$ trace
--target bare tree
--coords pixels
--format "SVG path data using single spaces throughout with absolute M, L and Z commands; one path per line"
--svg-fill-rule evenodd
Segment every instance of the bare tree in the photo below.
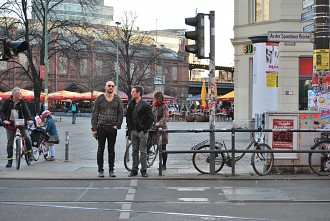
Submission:
M 84 40 L 86 40 L 80 36 L 88 27 L 84 21 L 77 21 L 57 19 L 54 10 L 60 4 L 66 2 L 66 0 L 6 0 L 8 1 L 0 6 L 2 18 L 1 27 L 6 30 L 3 34 L 3 38 L 15 39 L 20 39 L 28 42 L 29 46 L 28 50 L 24 53 L 27 59 L 27 65 L 16 60 L 10 60 L 17 64 L 10 67 L 21 69 L 18 71 L 33 83 L 35 98 L 40 99 L 40 95 L 42 90 L 42 80 L 37 69 L 39 64 L 44 64 L 45 58 L 45 35 L 51 36 L 48 41 L 49 49 L 48 60 L 56 53 L 60 52 L 69 57 L 73 55 L 81 49 L 81 45 L 85 44 Z M 78 0 L 78 1 L 82 8 L 91 9 L 98 0 Z M 50 16 L 50 21 L 45 21 L 45 14 L 47 11 Z M 2 74 L 10 74 L 12 68 L 11 68 Z M 45 27 L 46 22 L 48 26 L 47 34 Z M 48 8 L 45 7 L 45 1 L 48 3 Z M 32 11 L 33 19 L 29 19 Z M 33 57 L 39 54 L 39 58 Z M 40 53 L 35 53 L 35 51 L 40 51 Z
M 135 23 L 137 16 L 132 12 L 125 12 L 120 22 L 122 25 L 115 27 L 110 27 L 102 32 L 104 49 L 112 60 L 116 62 L 117 46 L 118 44 L 119 62 L 119 70 L 120 74 L 118 75 L 119 81 L 119 89 L 125 92 L 129 99 L 131 99 L 131 90 L 134 85 L 140 84 L 152 91 L 153 83 L 153 77 L 151 74 L 151 67 L 152 69 L 156 58 L 162 54 L 157 48 L 156 42 L 145 33 L 135 29 Z M 109 77 L 112 79 L 116 79 L 115 62 L 111 62 Z

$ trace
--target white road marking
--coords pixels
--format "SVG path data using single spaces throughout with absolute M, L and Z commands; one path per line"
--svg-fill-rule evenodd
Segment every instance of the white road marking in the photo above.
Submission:
M 125 201 L 133 201 L 135 195 L 136 189 L 135 189 L 131 187 L 136 187 L 138 185 L 137 182 L 137 181 L 139 181 L 134 179 L 130 181 L 130 187 L 127 192 L 125 199 Z M 124 210 L 120 212 L 119 219 L 129 219 L 130 217 L 130 212 L 132 204 L 130 203 L 123 203 L 122 206 L 122 210 Z

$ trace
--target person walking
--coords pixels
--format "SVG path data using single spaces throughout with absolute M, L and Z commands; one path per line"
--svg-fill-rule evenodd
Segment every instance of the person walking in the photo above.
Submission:
M 164 129 L 168 129 L 168 125 L 167 124 L 169 116 L 167 103 L 164 100 L 164 96 L 162 92 L 158 91 L 154 93 L 154 100 L 152 110 L 153 115 L 154 113 L 155 119 L 155 123 L 156 129 L 160 128 Z M 152 145 L 158 145 L 160 140 L 160 136 L 157 132 L 157 129 L 156 132 L 152 133 Z M 166 146 L 168 143 L 168 133 L 166 133 L 162 135 L 162 150 L 166 150 Z M 167 153 L 162 153 L 162 170 L 166 170 L 167 157 Z
M 71 109 L 72 115 L 72 124 L 75 124 L 78 111 L 78 104 L 77 104 L 73 102 L 72 103 L 70 109 Z
M 146 101 L 142 99 L 143 92 L 144 90 L 142 86 L 138 85 L 133 87 L 132 92 L 131 90 L 132 99 L 129 103 L 126 115 L 126 119 L 128 134 L 130 134 L 132 145 L 132 170 L 129 175 L 129 177 L 137 176 L 138 174 L 139 165 L 141 162 L 141 170 L 140 170 L 142 177 L 148 177 L 147 170 L 147 144 L 148 132 L 154 120 L 154 116 L 152 113 L 151 105 Z M 138 156 L 140 152 L 140 157 Z
M 58 133 L 54 119 L 51 117 L 51 113 L 49 110 L 45 110 L 42 114 L 42 118 L 45 122 L 46 126 L 46 133 L 49 135 L 48 144 L 49 142 L 50 154 L 46 160 L 49 161 L 54 161 L 55 159 L 55 144 L 58 144 L 59 142 L 59 138 Z
M 97 160 L 98 170 L 98 177 L 104 177 L 104 153 L 106 139 L 108 144 L 108 153 L 109 175 L 111 177 L 116 177 L 114 172 L 115 150 L 115 146 L 117 135 L 117 130 L 120 129 L 123 121 L 123 104 L 119 96 L 115 94 L 115 85 L 113 81 L 108 81 L 105 86 L 105 93 L 97 97 L 95 101 L 94 107 L 92 113 L 91 123 L 92 127 L 92 136 L 98 140 Z
M 12 91 L 12 94 L 10 98 L 5 100 L 2 104 L 0 110 L 0 115 L 1 121 L 3 125 L 6 129 L 7 135 L 7 156 L 8 162 L 6 166 L 7 168 L 12 167 L 13 157 L 13 145 L 16 131 L 15 127 L 14 122 L 19 119 L 24 119 L 25 123 L 24 127 L 19 128 L 21 133 L 24 138 L 28 154 L 28 157 L 31 162 L 33 160 L 32 147 L 32 141 L 27 129 L 28 124 L 33 124 L 33 121 L 31 119 L 31 115 L 28 107 L 26 103 L 22 98 L 21 90 L 19 87 L 15 87 Z

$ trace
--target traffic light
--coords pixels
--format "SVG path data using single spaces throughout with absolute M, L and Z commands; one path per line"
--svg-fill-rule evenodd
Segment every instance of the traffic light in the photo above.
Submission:
M 24 41 L 12 41 L 4 39 L 3 42 L 3 46 L 2 59 L 0 60 L 6 61 L 13 57 L 18 55 L 20 53 L 28 49 L 28 43 Z
M 195 31 L 189 31 L 185 32 L 185 38 L 195 40 L 195 44 L 193 45 L 186 45 L 185 48 L 186 52 L 192 53 L 197 55 L 196 56 L 199 58 L 205 58 L 205 54 L 204 37 L 204 13 L 198 13 L 196 17 L 186 18 L 185 19 L 185 24 L 190 26 L 194 26 L 195 27 Z

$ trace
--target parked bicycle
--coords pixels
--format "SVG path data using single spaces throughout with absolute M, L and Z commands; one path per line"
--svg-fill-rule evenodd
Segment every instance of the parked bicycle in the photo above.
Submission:
M 311 169 L 314 173 L 319 175 L 322 176 L 329 176 L 330 174 L 330 152 L 326 153 L 309 153 L 309 165 Z M 321 138 L 315 138 L 314 141 L 315 145 L 311 147 L 311 150 L 330 150 L 330 141 L 329 134 L 321 134 Z
M 262 176 L 266 175 L 270 173 L 272 169 L 274 161 L 274 153 L 265 153 L 260 152 L 256 153 L 251 153 L 251 164 L 254 170 L 258 175 Z M 209 162 L 210 164 L 210 153 L 194 153 L 192 158 L 193 164 L 196 170 L 203 174 L 208 174 L 210 167 Z M 232 167 L 232 162 L 233 160 L 231 154 L 227 152 L 220 152 L 215 154 L 215 173 L 219 172 L 225 164 L 230 167 Z M 246 150 L 250 149 L 251 147 L 255 150 L 271 150 L 271 147 L 265 143 L 261 143 L 261 138 L 255 137 L 255 133 L 251 133 L 251 138 L 245 149 Z M 206 150 L 206 151 L 210 150 L 210 145 L 208 141 L 204 141 L 198 145 L 194 146 L 193 149 L 202 150 Z M 215 142 L 215 150 L 228 150 L 224 141 L 220 142 Z M 245 153 L 243 153 L 235 157 L 235 163 L 244 157 Z
M 16 119 L 14 122 L 16 132 L 14 138 L 14 150 L 16 161 L 16 169 L 19 170 L 21 164 L 21 160 L 23 157 L 24 156 L 26 162 L 29 166 L 31 163 L 31 162 L 29 159 L 25 141 L 20 131 L 20 128 L 24 127 L 25 121 L 24 123 L 24 119 Z
M 38 161 L 41 154 L 43 154 L 44 157 L 47 161 L 48 156 L 50 156 L 50 150 L 48 141 L 49 137 L 49 136 L 45 131 L 43 128 L 38 127 L 29 131 L 31 131 L 30 137 L 31 135 L 32 145 L 33 157 L 34 161 Z
M 158 149 L 157 145 L 152 145 L 151 138 L 151 133 L 149 130 L 148 134 L 147 147 L 147 164 L 148 168 L 152 166 L 153 166 L 158 154 Z M 132 170 L 132 144 L 127 135 L 126 137 L 126 150 L 124 156 L 124 165 L 127 170 L 130 171 Z

